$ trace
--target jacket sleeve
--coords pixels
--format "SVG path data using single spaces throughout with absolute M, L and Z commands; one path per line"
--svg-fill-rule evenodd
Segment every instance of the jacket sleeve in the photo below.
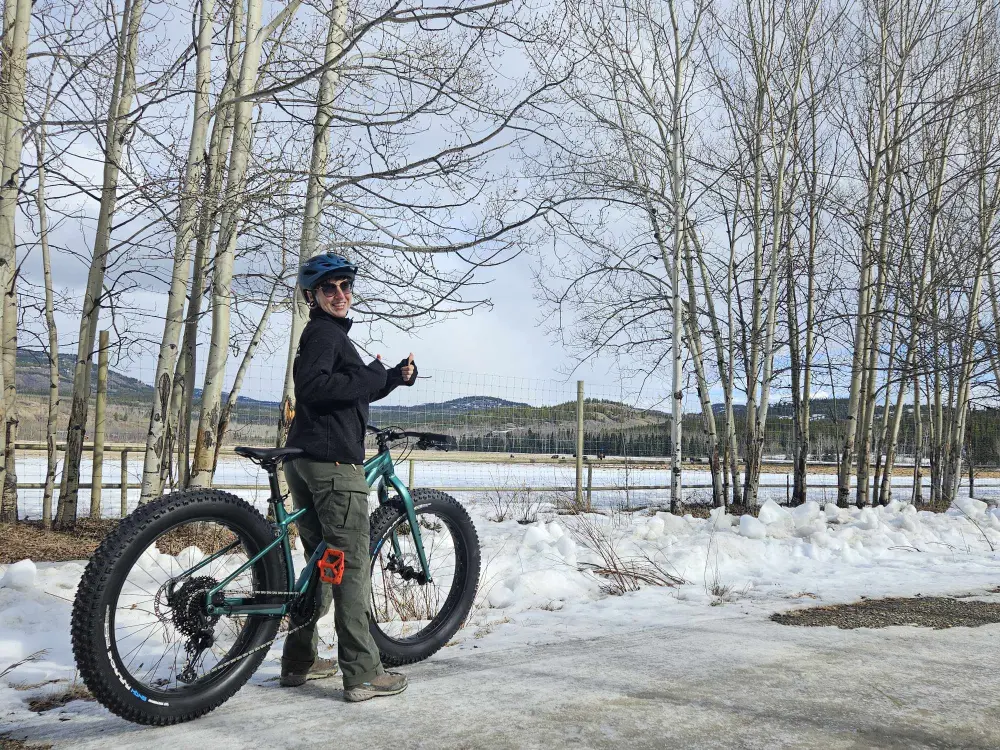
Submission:
M 414 371 L 412 380 L 408 383 L 404 383 L 401 371 L 403 366 L 408 365 L 408 360 L 404 359 L 397 365 L 387 371 L 387 379 L 384 387 L 383 387 L 371 395 L 370 402 L 381 400 L 387 396 L 398 387 L 402 385 L 412 386 L 416 381 L 418 371 L 415 362 L 413 363 Z
M 299 354 L 298 368 L 295 374 L 295 399 L 303 403 L 317 405 L 334 402 L 367 399 L 371 393 L 385 388 L 388 373 L 380 362 L 374 361 L 368 365 L 356 364 L 345 360 L 338 341 L 332 336 L 322 335 L 322 331 L 317 331 L 317 335 L 304 342 Z

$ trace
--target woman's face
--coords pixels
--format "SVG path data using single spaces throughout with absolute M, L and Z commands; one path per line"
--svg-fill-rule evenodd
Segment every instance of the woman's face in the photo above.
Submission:
M 347 316 L 352 303 L 352 279 L 343 277 L 325 280 L 313 290 L 313 296 L 318 306 L 325 312 L 333 317 L 342 318 Z

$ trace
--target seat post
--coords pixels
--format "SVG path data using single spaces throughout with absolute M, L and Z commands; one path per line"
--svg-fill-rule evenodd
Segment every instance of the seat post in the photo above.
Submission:
M 261 467 L 267 470 L 270 490 L 270 501 L 280 505 L 281 499 L 280 487 L 278 482 L 277 469 L 277 462 L 269 461 L 261 463 Z

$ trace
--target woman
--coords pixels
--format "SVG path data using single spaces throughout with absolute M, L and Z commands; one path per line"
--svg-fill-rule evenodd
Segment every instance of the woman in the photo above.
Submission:
M 298 283 L 310 307 L 310 318 L 302 333 L 293 367 L 296 407 L 286 445 L 303 449 L 305 456 L 285 463 L 285 474 L 295 508 L 307 510 L 297 521 L 307 560 L 321 540 L 345 553 L 345 570 L 341 584 L 333 588 L 339 665 L 343 675 L 345 700 L 353 702 L 402 692 L 408 686 L 404 675 L 385 671 L 369 630 L 370 596 L 368 489 L 363 468 L 365 435 L 370 402 L 383 398 L 400 385 L 413 386 L 418 372 L 412 355 L 387 371 L 379 358 L 365 365 L 348 336 L 352 323 L 348 317 L 357 267 L 345 258 L 328 253 L 309 259 L 299 270 Z M 289 687 L 300 686 L 310 679 L 333 676 L 338 665 L 331 660 L 317 658 L 317 634 L 315 625 L 293 632 L 284 644 L 280 685 Z M 330 607 L 331 587 L 322 585 L 321 611 L 325 614 Z

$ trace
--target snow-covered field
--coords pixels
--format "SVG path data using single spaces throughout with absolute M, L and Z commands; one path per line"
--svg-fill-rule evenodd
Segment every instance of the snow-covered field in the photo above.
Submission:
M 427 487 L 497 487 L 515 491 L 523 487 L 572 487 L 575 482 L 575 468 L 570 460 L 564 465 L 540 464 L 507 464 L 437 461 L 416 461 L 413 485 Z M 607 468 L 596 465 L 593 471 L 593 501 L 599 508 L 625 504 L 639 507 L 663 503 L 664 491 L 608 491 L 601 487 L 644 486 L 669 486 L 669 469 L 635 469 Z M 248 461 L 230 457 L 221 459 L 215 477 L 216 484 L 246 487 L 238 492 L 263 507 L 267 496 L 267 476 Z M 685 499 L 692 503 L 710 502 L 711 475 L 705 471 L 684 471 L 683 479 L 686 486 L 702 488 L 686 490 Z M 784 504 L 788 491 L 788 474 L 762 474 L 760 500 L 770 499 Z M 45 462 L 42 456 L 21 455 L 18 460 L 18 477 L 21 482 L 40 483 L 44 480 Z M 813 499 L 821 503 L 835 499 L 837 479 L 836 474 L 810 474 L 809 486 L 813 491 Z M 19 493 L 19 508 L 22 518 L 41 518 L 42 489 L 22 489 Z M 980 499 L 1000 501 L 1000 478 L 977 478 L 975 495 Z M 112 518 L 120 515 L 120 490 L 107 488 L 102 494 L 102 516 Z M 105 456 L 102 473 L 103 481 L 111 485 L 120 482 L 121 466 L 119 454 Z M 902 499 L 910 498 L 911 473 L 900 471 L 892 478 L 896 496 Z M 127 468 L 131 483 L 137 483 L 141 480 L 142 464 L 141 457 L 131 456 Z M 82 488 L 79 493 L 79 512 L 83 515 L 89 513 L 91 491 Z M 92 474 L 90 456 L 85 454 L 80 474 L 88 483 Z M 139 489 L 128 491 L 128 509 L 133 510 L 139 499 Z M 404 480 L 408 479 L 406 463 L 396 468 Z M 473 499 L 455 490 L 465 500 Z M 963 492 L 967 493 L 967 485 L 963 483 Z M 551 499 L 552 493 L 541 493 Z
M 606 637 L 634 637 L 648 629 L 703 621 L 709 630 L 739 618 L 741 634 L 776 628 L 766 618 L 773 611 L 887 595 L 969 594 L 987 596 L 1000 582 L 1000 509 L 967 498 L 945 514 L 924 513 L 897 503 L 877 509 L 841 509 L 812 502 L 790 511 L 766 501 L 757 519 L 715 513 L 710 520 L 659 513 L 559 516 L 544 505 L 536 522 L 522 525 L 513 520 L 491 522 L 492 507 L 484 501 L 469 504 L 483 545 L 483 571 L 477 607 L 456 641 L 414 672 L 457 659 L 473 670 L 477 658 L 526 649 Z M 61 563 L 23 562 L 0 568 L 0 670 L 38 651 L 44 654 L 0 677 L 0 733 L 58 742 L 70 747 L 142 744 L 132 728 L 92 703 L 78 702 L 38 715 L 28 710 L 27 699 L 65 689 L 75 674 L 68 633 L 71 604 L 85 561 Z M 588 572 L 583 564 L 602 562 L 581 540 L 578 526 L 587 519 L 598 526 L 623 558 L 648 558 L 686 583 L 674 588 L 648 587 L 621 597 L 605 593 L 607 580 Z M 239 707 L 248 691 L 273 687 L 281 639 L 249 686 L 230 704 Z M 319 623 L 325 648 L 331 648 L 335 637 L 330 616 Z M 191 737 L 164 734 L 165 746 L 186 746 Z M 1000 625 L 977 629 L 991 641 L 994 654 Z M 240 731 L 252 732 L 254 719 L 243 716 Z M 847 635 L 830 633 L 830 648 Z M 212 715 L 224 715 L 231 708 L 225 705 Z M 211 717 L 191 724 L 211 726 Z

